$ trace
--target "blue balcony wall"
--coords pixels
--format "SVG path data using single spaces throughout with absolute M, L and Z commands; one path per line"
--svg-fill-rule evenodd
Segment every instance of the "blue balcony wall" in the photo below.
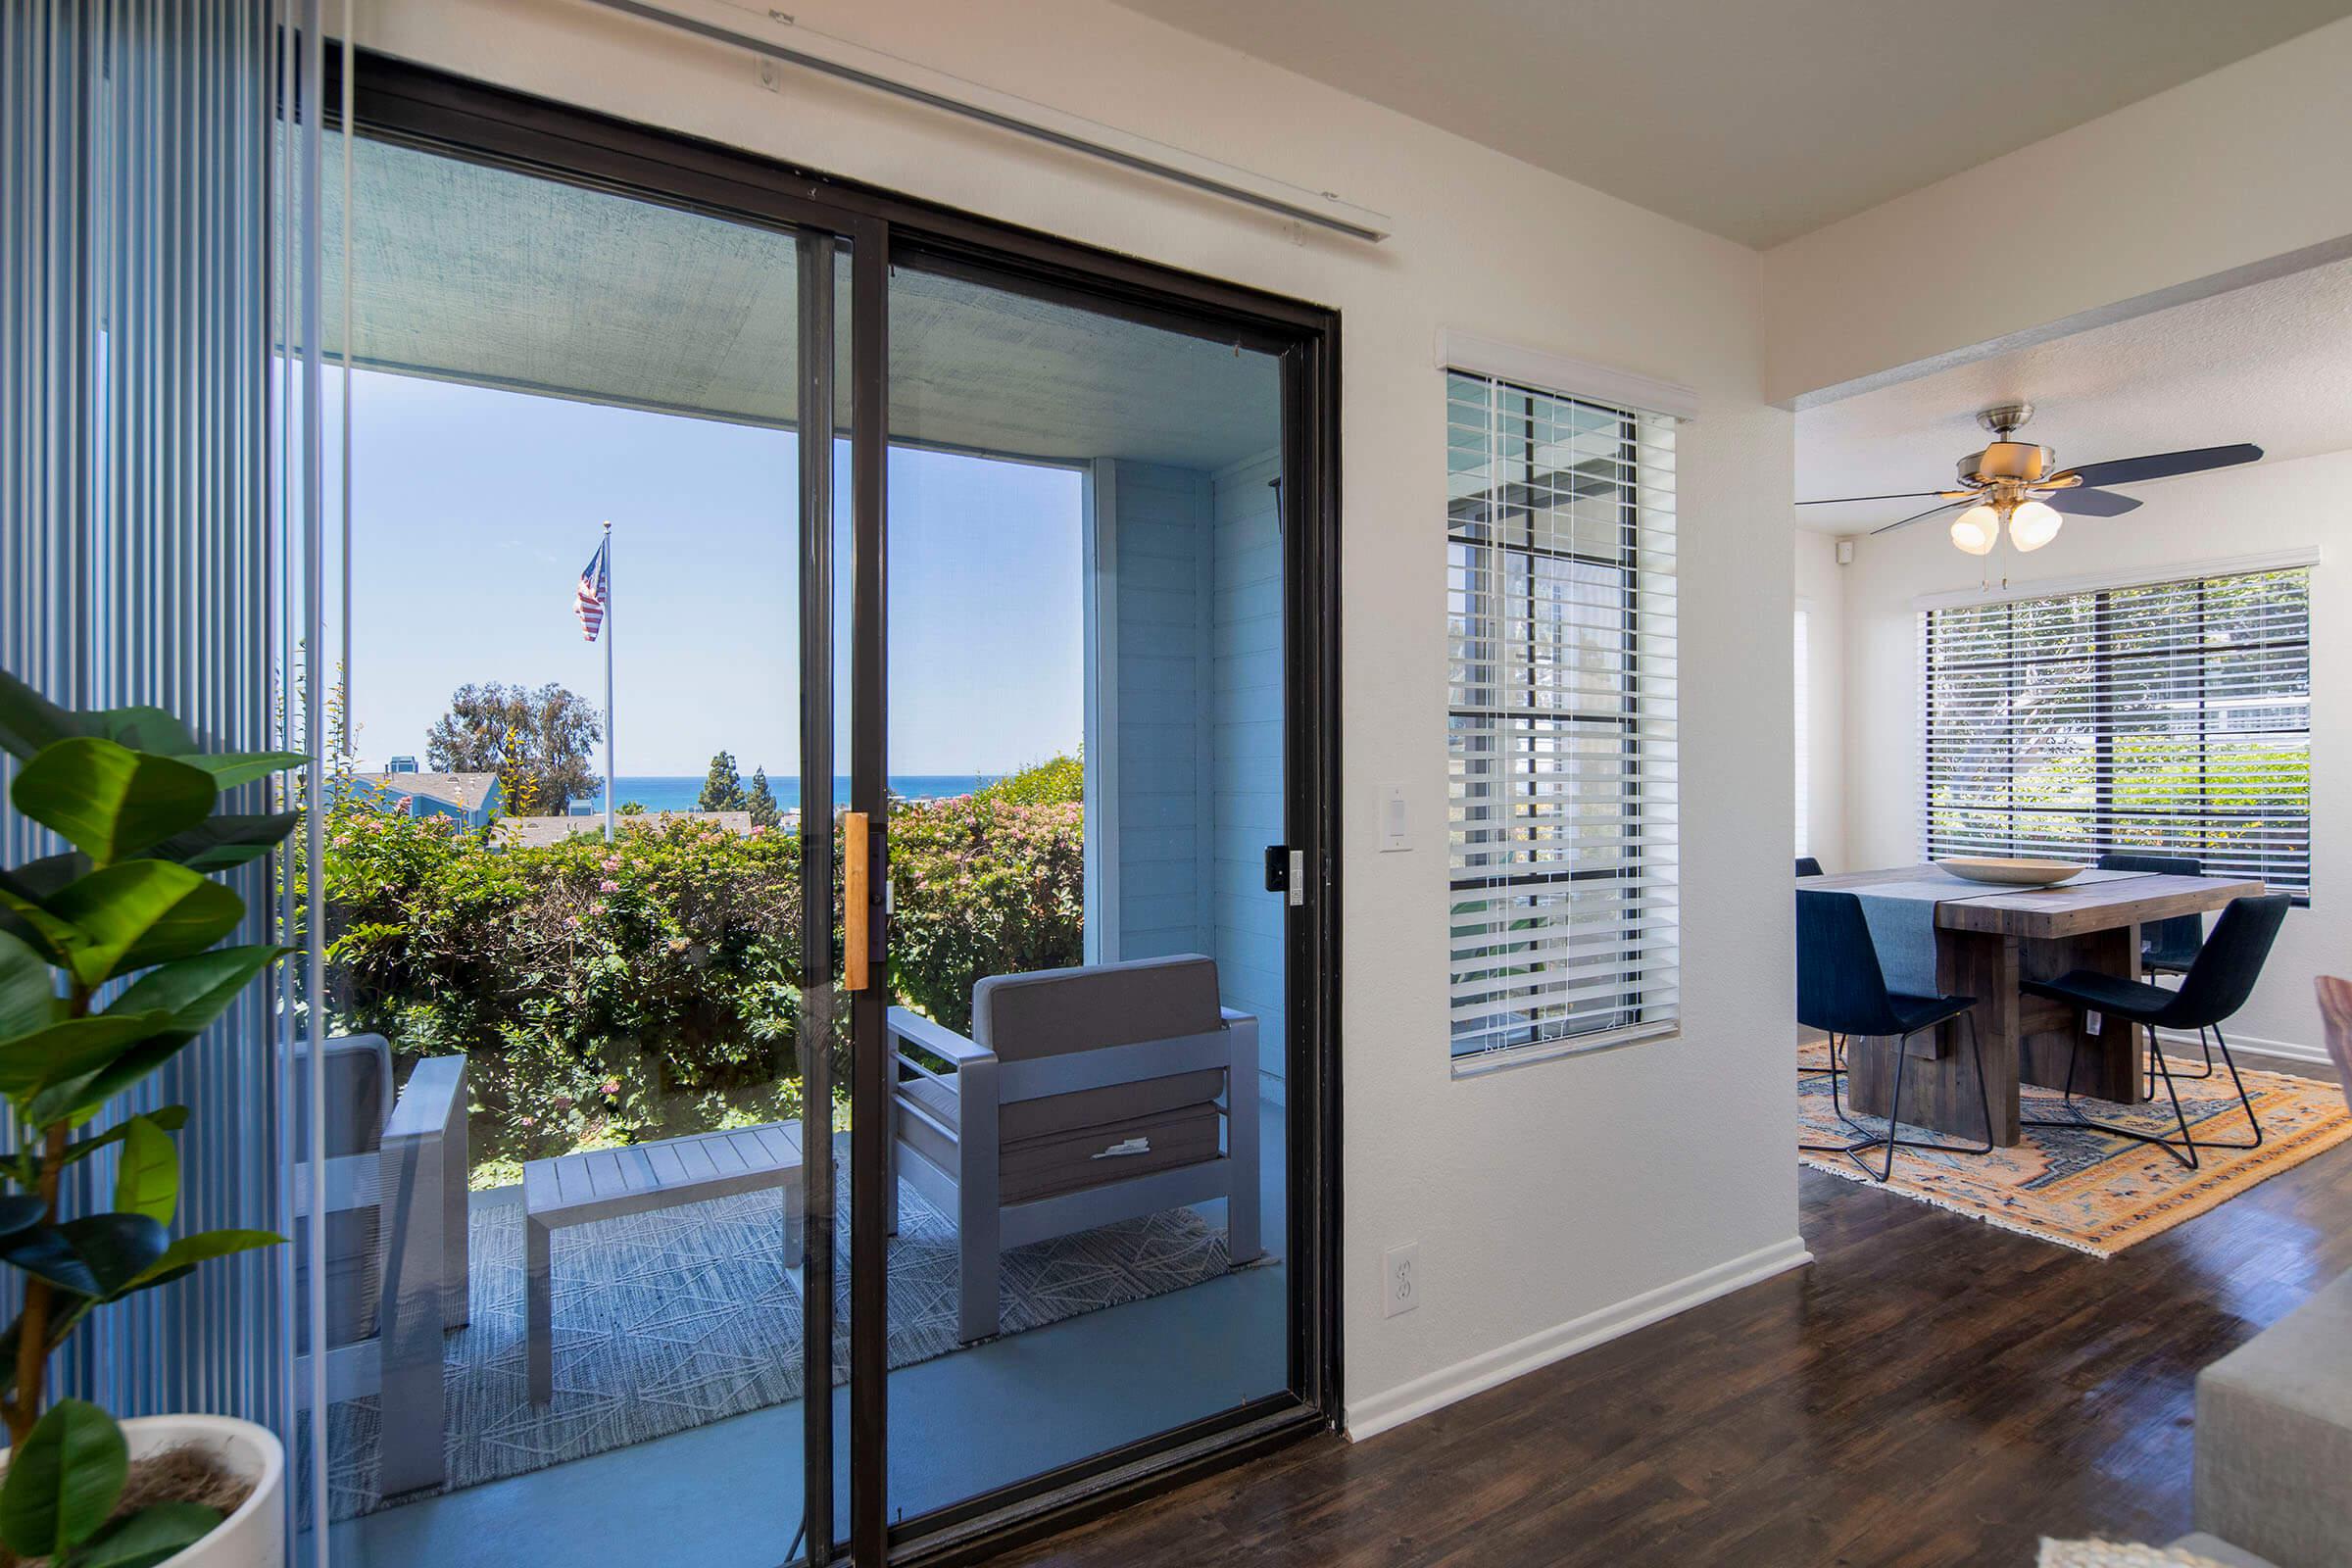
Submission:
M 1263 850 L 1283 841 L 1282 560 L 1271 454 L 1216 472 L 1123 460 L 1102 464 L 1094 494 L 1109 515 L 1099 519 L 1098 550 L 1107 550 L 1114 567 L 1098 587 L 1099 604 L 1116 607 L 1105 649 L 1115 703 L 1108 745 L 1112 758 L 1107 819 L 1095 848 L 1115 860 L 1115 875 L 1097 884 L 1113 909 L 1100 956 L 1129 958 L 1202 952 L 1218 958 L 1226 1004 L 1258 1014 L 1268 1072 L 1281 1073 L 1284 1013 L 1282 905 L 1263 889 Z

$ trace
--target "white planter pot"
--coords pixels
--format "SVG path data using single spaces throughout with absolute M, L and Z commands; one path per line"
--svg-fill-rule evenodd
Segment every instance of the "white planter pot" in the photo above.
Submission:
M 282 1445 L 268 1429 L 243 1420 L 208 1415 L 172 1415 L 127 1419 L 121 1422 L 133 1460 L 177 1446 L 192 1446 L 209 1451 L 233 1473 L 255 1482 L 249 1499 L 203 1539 L 168 1560 L 161 1568 L 284 1568 L 284 1508 L 285 1465 Z M 0 1450 L 0 1474 L 4 1474 L 10 1454 Z

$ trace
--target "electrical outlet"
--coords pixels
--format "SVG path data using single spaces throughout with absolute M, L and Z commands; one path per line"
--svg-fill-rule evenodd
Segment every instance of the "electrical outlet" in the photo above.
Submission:
M 1384 1254 L 1384 1316 L 1392 1317 L 1415 1309 L 1419 1299 L 1418 1246 L 1416 1242 L 1388 1249 Z

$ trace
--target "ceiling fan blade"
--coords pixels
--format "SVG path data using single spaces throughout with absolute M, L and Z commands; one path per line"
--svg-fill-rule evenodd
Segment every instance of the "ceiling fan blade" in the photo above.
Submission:
M 1871 530 L 1872 536 L 1882 535 L 1898 529 L 1940 513 L 1951 511 L 1972 504 L 1972 498 L 1968 501 L 1949 502 Z
M 2137 499 L 2101 489 L 2086 487 L 2061 491 L 2048 497 L 2046 503 L 2061 514 L 2085 516 L 2115 516 L 2138 508 L 2142 503 Z
M 2075 476 L 2085 486 L 2130 484 L 2252 463 L 2264 457 L 2262 448 L 2250 443 L 2236 444 L 2110 461 L 2064 471 L 2058 478 Z
M 1798 506 L 1831 505 L 1902 499 L 1922 499 L 1941 494 L 1939 492 L 1917 492 L 1820 499 L 1795 502 Z

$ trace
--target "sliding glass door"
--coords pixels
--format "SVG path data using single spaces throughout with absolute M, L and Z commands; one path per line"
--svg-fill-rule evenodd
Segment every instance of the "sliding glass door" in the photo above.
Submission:
M 1046 1507 L 1083 1505 L 1162 1463 L 1322 1418 L 1328 1407 L 1327 753 L 1328 647 L 1311 609 L 1325 581 L 1317 326 L 1224 303 L 947 244 L 895 203 L 776 178 L 766 166 L 379 64 L 360 77 L 354 138 L 328 137 L 320 201 L 326 493 L 350 497 L 329 536 L 318 638 L 291 648 L 285 701 L 324 714 L 322 874 L 295 917 L 323 958 L 296 1102 L 301 1560 L 521 1567 L 588 1560 L 882 1563 Z
M 325 1519 L 337 1561 L 555 1563 L 612 1554 L 772 1565 L 806 1532 L 832 1538 L 835 1389 L 847 1362 L 841 1261 L 849 1020 L 837 949 L 842 901 L 836 637 L 848 637 L 856 404 L 844 367 L 857 246 L 839 228 L 749 222 L 365 136 L 351 144 L 351 181 L 325 190 L 327 429 L 351 432 L 328 460 L 327 486 L 350 497 L 324 648 L 304 651 L 297 698 L 325 704 L 330 753 L 319 909 L 326 982 L 318 1046 L 300 1065 L 325 1130 L 321 1158 L 299 1155 L 304 1404 L 320 1435 L 306 1517 Z M 662 1497 L 663 1516 L 608 1505 Z

